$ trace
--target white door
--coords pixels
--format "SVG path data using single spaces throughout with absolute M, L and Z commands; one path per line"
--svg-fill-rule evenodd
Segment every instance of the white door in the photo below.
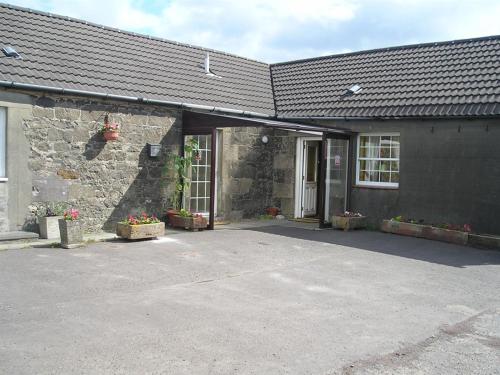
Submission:
M 317 210 L 318 170 L 318 142 L 314 141 L 305 141 L 303 169 L 303 201 L 302 205 L 303 209 L 303 216 L 313 216 L 317 214 Z

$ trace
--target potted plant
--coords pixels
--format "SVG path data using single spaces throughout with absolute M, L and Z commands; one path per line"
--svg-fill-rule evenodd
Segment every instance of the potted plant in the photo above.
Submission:
M 173 216 L 171 219 L 171 224 L 173 227 L 182 228 L 195 231 L 206 229 L 208 223 L 207 219 L 200 214 L 194 214 L 184 209 L 181 209 L 178 214 Z
M 63 218 L 63 214 L 68 205 L 62 202 L 56 202 L 54 203 L 48 202 L 40 205 L 31 206 L 31 212 L 37 216 L 39 227 L 40 238 L 45 239 L 57 239 L 60 237 L 59 228 L 59 219 Z
M 346 211 L 342 214 L 338 215 L 334 215 L 332 218 L 332 226 L 338 229 L 342 229 L 346 231 L 353 229 L 357 229 L 366 228 L 367 223 L 366 222 L 367 217 L 358 212 L 352 212 Z
M 172 159 L 176 177 L 175 187 L 172 198 L 173 207 L 167 210 L 168 223 L 172 226 L 172 218 L 176 215 L 178 215 L 182 206 L 183 199 L 190 186 L 191 181 L 189 175 L 193 160 L 199 160 L 200 155 L 198 142 L 194 139 L 190 139 L 184 146 L 184 155 L 173 155 Z
M 118 139 L 119 135 L 119 125 L 116 123 L 111 123 L 110 124 L 108 115 L 105 115 L 103 125 L 99 128 L 99 132 L 102 133 L 106 141 L 115 141 Z
M 266 209 L 267 214 L 272 216 L 275 217 L 279 214 L 280 210 L 278 207 L 270 207 Z
M 129 215 L 124 221 L 117 223 L 116 234 L 119 236 L 131 240 L 154 238 L 164 235 L 165 229 L 165 223 L 160 221 L 154 214 L 150 216 L 143 212 L 140 216 L 135 216 Z
M 79 218 L 79 211 L 73 208 L 64 212 L 63 218 L 59 220 L 59 227 L 61 242 L 61 246 L 64 248 L 69 249 L 81 246 L 83 243 L 83 236 L 81 224 Z

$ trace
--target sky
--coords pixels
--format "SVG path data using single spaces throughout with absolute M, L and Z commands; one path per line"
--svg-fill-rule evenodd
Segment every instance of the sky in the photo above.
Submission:
M 222 51 L 270 63 L 376 48 L 418 43 L 458 39 L 500 34 L 500 0 L 494 0 L 10 0 L 3 0 L 11 4 L 82 19 L 104 25 Z

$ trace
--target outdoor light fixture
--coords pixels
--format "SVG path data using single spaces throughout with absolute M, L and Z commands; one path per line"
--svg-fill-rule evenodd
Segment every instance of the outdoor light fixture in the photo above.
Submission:
M 263 144 L 267 144 L 269 141 L 269 140 L 268 136 L 265 135 L 261 137 L 263 138 L 261 139 Z
M 161 150 L 161 145 L 159 144 L 152 144 L 148 143 L 147 146 L 148 152 L 148 156 L 151 158 L 155 158 L 160 156 Z

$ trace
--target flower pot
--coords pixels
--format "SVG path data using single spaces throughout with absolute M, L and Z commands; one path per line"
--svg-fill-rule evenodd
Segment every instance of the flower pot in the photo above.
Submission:
M 167 217 L 168 221 L 167 219 L 169 225 L 173 225 L 171 223 L 172 217 L 178 214 L 179 213 L 178 210 L 172 209 L 168 209 L 166 213 Z
M 115 141 L 118 139 L 119 135 L 120 134 L 116 131 L 107 131 L 103 133 L 104 137 L 106 141 Z
M 164 235 L 165 231 L 165 223 L 159 222 L 160 223 L 146 224 L 133 225 L 122 223 L 118 223 L 116 229 L 116 234 L 121 237 L 131 240 L 135 240 L 153 238 L 159 237 Z
M 423 237 L 428 239 L 446 242 L 462 245 L 467 244 L 468 238 L 468 233 L 466 232 L 447 229 L 429 226 L 424 228 L 422 233 Z
M 208 222 L 206 218 L 202 217 L 183 217 L 179 215 L 174 215 L 171 219 L 170 223 L 174 227 L 179 228 L 183 228 L 189 230 L 194 230 L 194 231 L 206 229 Z
M 69 249 L 77 247 L 82 246 L 83 242 L 83 236 L 82 229 L 80 221 L 76 220 L 69 220 L 59 219 L 59 227 L 61 242 L 61 246 L 64 248 Z
M 63 218 L 62 216 L 38 216 L 39 228 L 40 238 L 45 239 L 56 239 L 60 238 L 59 224 L 59 220 Z
M 349 230 L 366 228 L 367 224 L 366 216 L 350 216 L 352 217 L 344 216 L 332 216 L 332 227 L 337 229 L 341 229 L 345 231 L 349 231 Z
M 279 213 L 280 209 L 276 207 L 270 207 L 266 209 L 268 215 L 270 215 L 274 217 L 276 217 Z

